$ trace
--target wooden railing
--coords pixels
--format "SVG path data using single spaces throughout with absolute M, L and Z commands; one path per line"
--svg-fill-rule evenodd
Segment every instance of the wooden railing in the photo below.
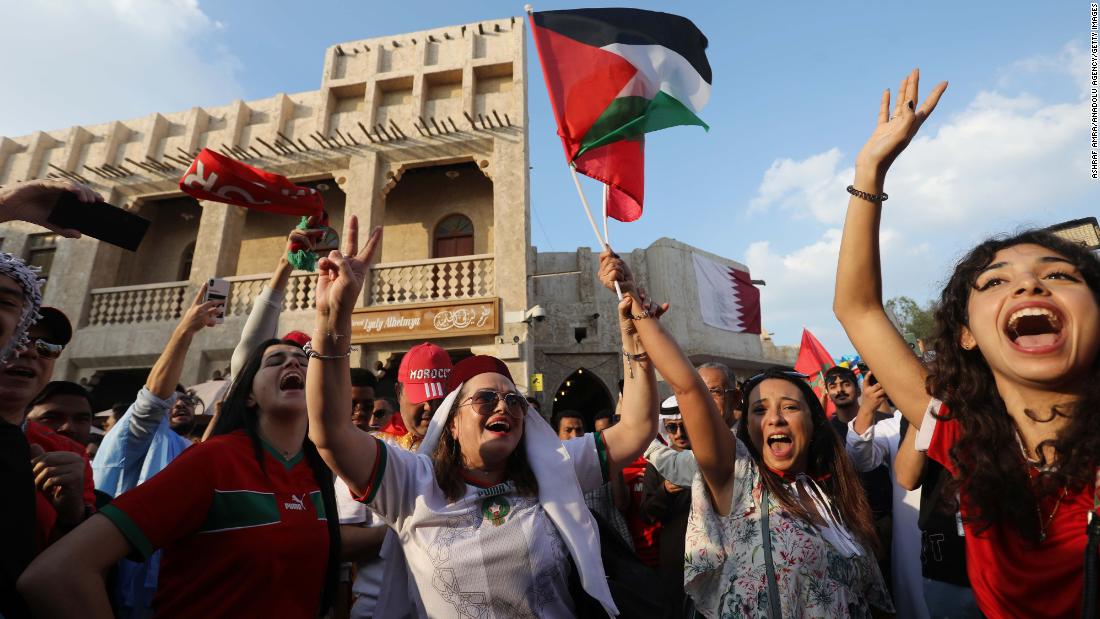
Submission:
M 371 305 L 387 305 L 413 303 L 446 299 L 460 299 L 490 297 L 495 295 L 494 257 L 490 254 L 482 254 L 448 258 L 388 263 L 376 265 L 371 272 L 371 288 L 370 301 Z

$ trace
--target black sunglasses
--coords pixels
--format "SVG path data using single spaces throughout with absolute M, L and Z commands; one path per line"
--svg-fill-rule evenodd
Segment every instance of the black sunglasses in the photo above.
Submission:
M 683 423 L 667 423 L 664 427 L 668 434 L 674 434 L 685 433 L 686 431 Z
M 492 414 L 500 401 L 504 400 L 505 411 L 512 416 L 519 417 L 525 413 L 528 403 L 524 397 L 514 392 L 499 392 L 488 389 L 483 389 L 476 392 L 460 404 L 471 404 L 479 415 L 488 416 Z
M 39 356 L 48 359 L 58 359 L 64 350 L 65 346 L 48 342 L 39 338 L 34 338 L 21 350 L 29 350 L 32 346 Z

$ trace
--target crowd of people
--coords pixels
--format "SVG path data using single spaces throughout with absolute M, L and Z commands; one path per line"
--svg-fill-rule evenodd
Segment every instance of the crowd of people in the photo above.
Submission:
M 623 376 L 614 410 L 558 410 L 546 418 L 499 358 L 477 355 L 457 362 L 431 342 L 413 346 L 402 356 L 393 397 L 383 396 L 375 372 L 350 366 L 352 315 L 383 235 L 375 228 L 361 245 L 357 219 L 348 221 L 344 248 L 319 259 L 313 333 L 277 331 L 290 266 L 284 254 L 252 309 L 228 371 L 230 383 L 204 433 L 195 428 L 195 398 L 179 384 L 193 337 L 216 324 L 221 304 L 198 292 L 139 391 L 104 417 L 103 437 L 93 441 L 94 406 L 82 385 L 49 379 L 74 329 L 63 311 L 43 306 L 36 272 L 16 257 L 0 253 L 0 479 L 6 506 L 0 511 L 0 617 L 264 616 L 269 617 L 783 617 L 1097 617 L 1100 487 L 1100 259 L 1085 249 L 1039 230 L 983 241 L 957 263 L 937 301 L 931 353 L 916 356 L 883 309 L 879 238 L 887 171 L 935 108 L 946 82 L 920 103 L 916 70 L 880 102 L 877 126 L 857 157 L 836 277 L 834 311 L 867 368 L 835 367 L 824 373 L 826 400 L 799 373 L 776 367 L 740 380 L 722 363 L 693 364 L 660 321 L 669 306 L 648 298 L 626 262 L 607 247 L 600 256 L 599 281 L 611 292 L 622 290 L 618 308 Z M 0 217 L 46 225 L 49 203 L 65 190 L 98 201 L 91 189 L 68 181 L 34 181 L 0 189 Z M 309 228 L 290 232 L 287 247 L 313 246 Z M 658 372 L 671 395 L 659 398 Z

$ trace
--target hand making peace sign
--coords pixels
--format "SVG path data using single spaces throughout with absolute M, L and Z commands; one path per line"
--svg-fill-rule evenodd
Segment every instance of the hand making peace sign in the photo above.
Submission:
M 351 314 L 362 289 L 374 255 L 383 235 L 381 226 L 374 228 L 366 244 L 362 249 L 358 249 L 358 217 L 352 216 L 349 222 L 344 252 L 335 249 L 318 262 L 318 286 L 316 294 L 316 307 L 319 321 L 323 321 L 330 326 L 350 321 Z

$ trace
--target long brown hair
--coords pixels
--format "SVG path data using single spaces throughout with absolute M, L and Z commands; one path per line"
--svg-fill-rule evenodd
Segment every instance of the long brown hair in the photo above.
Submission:
M 1041 421 L 1067 416 L 1070 420 L 1054 440 L 1045 441 L 1038 449 L 1041 473 L 1031 481 L 1017 442 L 1016 427 L 999 393 L 991 369 L 980 351 L 963 349 L 959 343 L 963 327 L 968 327 L 968 301 L 978 276 L 991 263 L 997 251 L 1017 245 L 1034 244 L 1060 254 L 1074 264 L 1100 306 L 1100 260 L 1083 247 L 1040 230 L 1030 230 L 1008 237 L 990 239 L 973 248 L 956 266 L 941 295 L 935 313 L 935 335 L 932 343 L 936 356 L 926 383 L 929 392 L 944 402 L 949 410 L 947 417 L 958 421 L 963 432 L 949 453 L 958 470 L 957 483 L 963 494 L 969 519 L 981 530 L 1002 523 L 1029 540 L 1038 541 L 1040 524 L 1036 516 L 1039 497 L 1059 497 L 1062 490 L 1077 491 L 1093 483 L 1100 446 L 1100 358 L 1094 360 L 1077 403 L 1047 411 L 1025 411 L 1032 418 Z M 1044 447 L 1054 448 L 1056 466 L 1045 467 Z
M 461 446 L 451 432 L 461 403 L 469 395 L 464 385 L 458 395 L 438 444 L 432 455 L 433 465 L 437 484 L 449 501 L 454 502 L 464 496 L 467 483 L 462 475 L 463 465 Z M 523 437 L 509 456 L 506 467 L 506 479 L 514 481 L 518 495 L 538 496 L 538 482 L 528 462 Z
M 813 478 L 821 480 L 818 484 L 829 499 L 835 517 L 848 528 L 865 548 L 875 553 L 880 547 L 873 523 L 871 511 L 859 479 L 840 439 L 830 426 L 821 403 L 805 380 L 777 370 L 769 370 L 745 384 L 740 416 L 737 426 L 737 436 L 745 446 L 758 466 L 761 478 L 771 497 L 780 504 L 785 511 L 808 523 L 816 525 L 822 524 L 820 516 L 807 510 L 801 502 L 795 499 L 782 477 L 765 466 L 762 456 L 750 439 L 748 433 L 749 404 L 751 391 L 766 379 L 780 379 L 796 385 L 802 394 L 810 412 L 812 423 L 812 437 L 810 442 L 806 473 Z

